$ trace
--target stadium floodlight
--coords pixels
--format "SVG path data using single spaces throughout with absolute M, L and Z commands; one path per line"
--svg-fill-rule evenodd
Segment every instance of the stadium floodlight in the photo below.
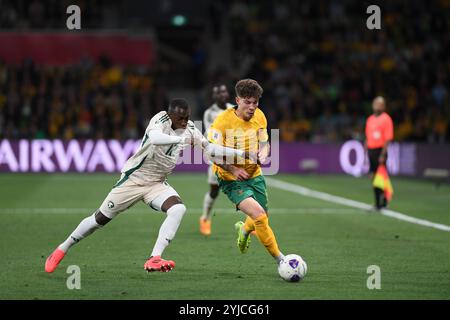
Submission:
M 178 14 L 179 15 L 174 15 L 171 20 L 172 25 L 179 27 L 185 25 L 187 23 L 187 19 L 186 16 Z

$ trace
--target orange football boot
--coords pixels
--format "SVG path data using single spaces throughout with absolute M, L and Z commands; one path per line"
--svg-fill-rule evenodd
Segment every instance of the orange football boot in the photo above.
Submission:
M 155 256 L 149 258 L 144 265 L 144 269 L 148 272 L 160 271 L 161 272 L 168 272 L 172 270 L 175 266 L 175 262 L 171 260 L 165 260 L 163 259 L 159 256 Z
M 58 248 L 56 248 L 52 254 L 46 259 L 45 267 L 45 271 L 49 273 L 51 273 L 56 269 L 60 262 L 64 257 L 65 256 L 65 252 Z
M 206 236 L 209 236 L 211 233 L 211 221 L 207 219 L 205 219 L 201 217 L 200 220 L 200 233 Z

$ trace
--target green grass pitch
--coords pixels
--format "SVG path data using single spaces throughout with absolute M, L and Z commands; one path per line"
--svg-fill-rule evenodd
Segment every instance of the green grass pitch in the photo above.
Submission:
M 175 239 L 163 256 L 175 260 L 178 266 L 171 272 L 147 274 L 142 267 L 151 250 L 164 216 L 141 203 L 119 216 L 102 229 L 73 247 L 54 274 L 44 273 L 44 259 L 74 229 L 81 219 L 90 214 L 98 207 L 119 175 L 57 175 L 24 175 L 0 174 L 0 299 L 450 299 L 450 233 L 306 197 L 269 187 L 270 222 L 283 253 L 299 253 L 308 263 L 309 270 L 306 278 L 301 283 L 286 283 L 278 277 L 275 263 L 255 237 L 247 254 L 240 254 L 235 243 L 234 223 L 243 217 L 242 213 L 233 212 L 233 206 L 222 193 L 215 206 L 216 210 L 213 220 L 213 233 L 208 239 L 198 233 L 198 221 L 204 193 L 207 189 L 206 175 L 174 173 L 168 181 L 179 192 L 188 209 Z M 391 209 L 416 217 L 450 226 L 450 186 L 446 185 L 436 190 L 431 182 L 393 178 L 395 193 Z M 293 175 L 280 175 L 275 178 L 309 187 L 313 189 L 368 203 L 373 201 L 368 179 L 343 176 Z M 381 269 L 381 290 L 369 290 L 366 286 L 369 265 L 378 265 Z M 81 272 L 81 290 L 69 290 L 66 286 L 69 265 L 79 265 Z

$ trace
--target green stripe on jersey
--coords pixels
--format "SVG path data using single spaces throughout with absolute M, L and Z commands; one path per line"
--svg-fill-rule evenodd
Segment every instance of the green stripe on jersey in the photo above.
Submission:
M 168 120 L 169 119 L 169 115 L 167 114 L 164 115 L 158 120 L 162 122 Z
M 142 166 L 147 157 L 148 156 L 144 157 L 142 161 L 136 166 L 126 171 L 124 177 L 119 180 L 113 187 L 114 188 L 119 186 L 125 182 L 133 172 L 134 172 Z
M 172 152 L 174 148 L 175 144 L 172 144 L 169 148 L 165 154 L 171 156 L 172 156 Z
M 141 147 L 145 144 L 149 137 L 148 138 L 148 134 L 145 134 L 144 138 L 141 144 Z

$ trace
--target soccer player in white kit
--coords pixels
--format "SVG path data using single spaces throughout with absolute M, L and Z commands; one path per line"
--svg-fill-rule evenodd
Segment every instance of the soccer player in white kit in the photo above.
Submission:
M 186 209 L 177 192 L 165 180 L 175 167 L 181 151 L 187 145 L 200 146 L 208 156 L 227 156 L 250 157 L 247 152 L 233 149 L 209 143 L 190 119 L 190 109 L 187 102 L 183 99 L 172 99 L 167 111 L 161 111 L 152 118 L 146 130 L 140 147 L 134 155 L 128 159 L 121 171 L 121 176 L 101 205 L 92 215 L 84 219 L 63 243 L 61 243 L 47 259 L 45 265 L 45 271 L 50 273 L 54 271 L 69 249 L 75 244 L 105 225 L 120 213 L 126 210 L 138 202 L 143 201 L 152 208 L 167 213 L 166 218 L 160 227 L 159 234 L 150 256 L 143 268 L 149 272 L 156 271 L 167 272 L 175 268 L 175 261 L 161 259 L 162 252 L 174 238 Z
M 210 186 L 210 190 L 204 196 L 203 207 L 202 214 L 200 218 L 200 233 L 206 236 L 210 236 L 211 232 L 212 209 L 215 201 L 219 193 L 219 187 L 216 175 L 214 173 L 212 167 L 212 162 L 209 162 L 207 182 Z M 212 96 L 214 103 L 204 113 L 203 119 L 206 135 L 211 125 L 220 113 L 227 109 L 235 106 L 227 102 L 230 97 L 228 90 L 225 84 L 221 84 L 213 87 L 212 92 Z

